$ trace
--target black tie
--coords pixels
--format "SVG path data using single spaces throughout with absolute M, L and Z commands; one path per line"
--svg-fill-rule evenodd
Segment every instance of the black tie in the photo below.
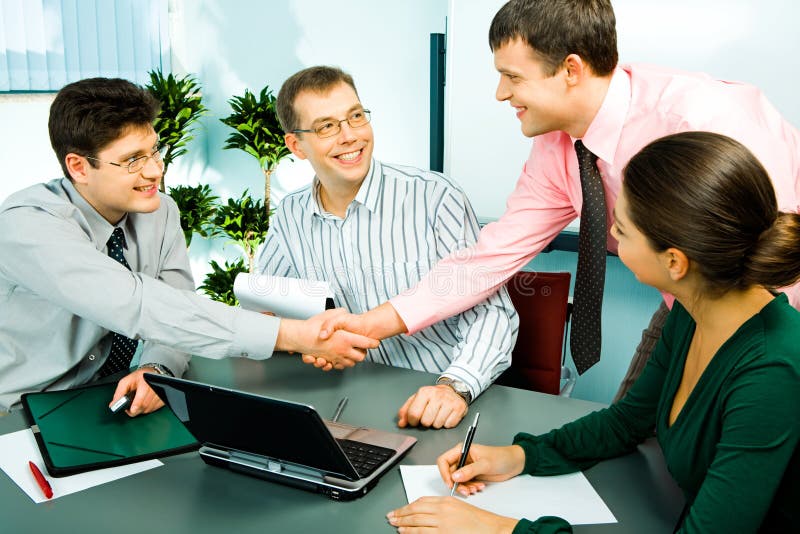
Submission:
M 596 165 L 597 157 L 586 148 L 581 141 L 577 139 L 575 146 L 578 162 L 583 199 L 583 204 L 580 219 L 578 260 L 574 293 L 573 320 L 570 338 L 570 349 L 578 374 L 582 374 L 600 360 L 601 344 L 601 311 L 605 276 L 607 237 L 607 212 L 602 178 Z
M 123 370 L 127 371 L 130 367 L 131 361 L 136 350 L 138 342 L 114 331 L 112 344 L 109 356 L 99 371 L 99 376 L 104 377 Z M 123 230 L 117 226 L 113 232 L 107 243 L 108 251 L 108 255 L 129 269 L 131 269 L 123 254 L 123 249 L 125 245 L 125 238 Z

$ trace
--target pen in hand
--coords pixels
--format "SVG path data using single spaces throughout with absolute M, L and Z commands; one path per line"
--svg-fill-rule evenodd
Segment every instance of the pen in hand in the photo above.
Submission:
M 340 401 L 336 409 L 332 419 L 332 422 L 337 422 L 341 415 L 348 401 L 348 397 L 344 396 Z
M 479 416 L 479 412 L 477 412 L 473 424 L 469 428 L 463 445 L 461 455 L 456 470 L 461 469 L 465 465 L 469 452 L 470 447 L 474 437 L 477 427 Z M 451 491 L 450 496 L 453 496 L 459 483 L 454 481 Z
M 29 461 L 29 467 L 36 481 L 43 493 L 46 498 L 49 499 L 53 497 L 53 493 L 52 489 L 50 485 L 38 467 L 33 461 Z

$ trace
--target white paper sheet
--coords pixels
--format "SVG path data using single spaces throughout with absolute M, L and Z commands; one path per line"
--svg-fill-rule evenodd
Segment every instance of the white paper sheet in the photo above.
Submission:
M 325 310 L 326 299 L 334 296 L 329 284 L 324 281 L 318 281 L 263 275 L 252 275 L 248 273 L 239 273 L 236 278 L 234 284 L 234 293 L 239 301 L 242 308 L 260 312 L 269 311 L 280 317 L 292 319 L 306 319 Z
M 616 519 L 603 501 L 581 472 L 566 475 L 543 477 L 524 475 L 499 483 L 487 483 L 484 490 L 466 498 L 458 496 L 475 506 L 497 514 L 518 519 L 525 518 L 534 520 L 542 516 L 559 516 L 574 525 L 585 524 L 616 523 Z M 407 497 L 409 503 L 423 496 L 448 496 L 450 491 L 443 482 L 435 465 L 401 465 L 400 469 Z
M 163 465 L 159 460 L 150 460 L 122 466 L 96 470 L 71 476 L 55 478 L 47 474 L 40 452 L 30 429 L 25 429 L 10 434 L 0 435 L 0 450 L 4 451 L 0 457 L 0 467 L 34 502 L 39 503 L 54 499 Z M 36 482 L 28 465 L 28 461 L 33 461 L 43 473 L 51 486 L 53 493 L 52 499 L 47 499 Z

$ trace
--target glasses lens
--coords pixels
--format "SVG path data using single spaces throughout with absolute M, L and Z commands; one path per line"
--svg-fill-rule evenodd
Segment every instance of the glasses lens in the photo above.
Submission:
M 318 126 L 315 130 L 316 134 L 321 138 L 328 137 L 338 134 L 340 130 L 340 123 L 331 121 L 330 122 L 326 122 Z
M 128 168 L 128 173 L 135 173 L 140 171 L 144 166 L 149 156 L 142 156 L 135 159 L 129 163 Z
M 359 110 L 350 115 L 348 122 L 351 127 L 359 127 L 364 125 L 368 123 L 370 119 L 370 112 L 367 110 Z

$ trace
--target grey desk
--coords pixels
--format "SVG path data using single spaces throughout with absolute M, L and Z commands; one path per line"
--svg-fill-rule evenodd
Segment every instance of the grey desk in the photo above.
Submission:
M 140 533 L 290 533 L 294 532 L 363 533 L 393 532 L 383 516 L 390 510 L 407 503 L 398 468 L 388 472 L 368 495 L 353 502 L 335 502 L 318 495 L 205 465 L 195 452 L 163 459 L 165 466 L 39 505 L 34 504 L 4 473 L 0 475 L 0 523 L 3 532 L 29 532 Z M 433 382 L 433 375 L 366 363 L 346 371 L 325 373 L 301 363 L 297 357 L 278 356 L 263 362 L 234 359 L 217 361 L 194 358 L 188 378 L 268 395 L 312 403 L 324 417 L 330 417 L 342 395 L 347 395 L 350 401 L 341 418 L 343 422 L 395 430 L 396 411 L 417 387 Z M 666 471 L 660 450 L 654 442 L 643 445 L 633 454 L 599 464 L 585 473 L 620 522 L 616 524 L 575 527 L 577 533 L 671 533 L 682 506 L 682 497 Z M 540 433 L 599 408 L 598 404 L 494 386 L 476 401 L 471 409 L 480 411 L 482 416 L 475 442 L 495 445 L 508 444 L 517 430 Z M 420 440 L 401 463 L 430 464 L 442 452 L 462 439 L 467 425 L 448 430 L 403 429 Z M 20 412 L 0 418 L 0 433 L 8 433 L 25 427 Z

